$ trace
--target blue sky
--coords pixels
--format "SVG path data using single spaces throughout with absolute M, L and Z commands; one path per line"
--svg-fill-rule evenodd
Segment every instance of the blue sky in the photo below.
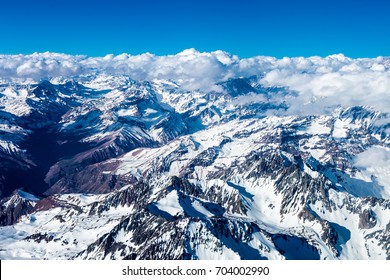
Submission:
M 287 56 L 309 56 L 316 55 L 325 56 L 341 52 L 350 57 L 390 56 L 390 1 L 382 0 L 337 0 L 297 0 L 293 1 L 281 0 L 249 0 L 229 1 L 215 0 L 179 1 L 168 0 L 162 1 L 141 0 L 137 1 L 111 0 L 107 1 L 69 0 L 48 1 L 44 0 L 20 0 L 8 1 L 2 0 L 0 7 L 0 53 L 5 54 L 29 53 L 50 51 L 72 54 L 85 54 L 91 56 L 101 56 L 109 53 L 118 54 L 123 53 L 138 54 L 148 52 L 158 55 L 174 54 L 188 48 L 195 48 L 200 51 L 224 50 L 242 57 L 265 55 L 280 57 Z

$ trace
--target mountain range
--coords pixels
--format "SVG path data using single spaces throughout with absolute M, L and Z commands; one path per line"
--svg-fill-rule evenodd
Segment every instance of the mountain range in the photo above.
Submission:
M 207 86 L 188 87 L 188 82 L 180 79 L 134 79 L 131 75 L 91 71 L 87 73 L 27 81 L 3 79 L 0 85 L 0 259 L 390 259 L 390 114 L 374 102 L 354 103 L 340 97 L 329 100 L 319 94 L 307 98 L 302 85 L 295 87 L 291 81 L 285 85 L 271 82 L 270 72 L 220 79 Z M 382 75 L 387 77 L 390 65 L 386 59 L 382 64 Z M 321 94 L 333 87 L 344 88 L 331 83 L 321 89 Z

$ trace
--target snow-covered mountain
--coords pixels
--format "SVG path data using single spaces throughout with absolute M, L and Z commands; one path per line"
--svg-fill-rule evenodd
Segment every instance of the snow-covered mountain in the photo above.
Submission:
M 294 63 L 297 69 L 315 61 L 317 72 L 293 72 L 317 90 L 309 99 L 302 84 L 276 69 L 282 63 L 263 58 L 263 64 L 270 63 L 265 72 L 239 77 L 222 77 L 207 86 L 195 79 L 198 88 L 188 87 L 188 80 L 159 78 L 134 80 L 131 76 L 94 70 L 71 76 L 58 76 L 40 81 L 11 81 L 5 77 L 0 89 L 0 185 L 1 192 L 0 229 L 0 259 L 38 258 L 57 259 L 390 259 L 390 145 L 388 112 L 370 102 L 365 106 L 349 101 L 348 93 L 338 99 L 325 97 L 332 86 L 320 87 L 310 79 L 316 79 L 325 64 L 313 59 Z M 369 62 L 363 60 L 357 64 L 383 76 L 388 77 L 388 60 L 383 59 Z M 356 61 L 341 56 L 327 58 L 339 73 L 344 73 L 339 64 L 355 65 Z M 213 53 L 227 65 L 235 59 L 224 53 Z M 193 50 L 181 55 L 195 55 Z M 335 88 L 344 90 L 343 86 L 336 84 Z

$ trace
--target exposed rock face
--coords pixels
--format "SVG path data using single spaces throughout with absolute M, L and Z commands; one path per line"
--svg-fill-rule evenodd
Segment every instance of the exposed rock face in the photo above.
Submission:
M 18 190 L 13 193 L 13 195 L 7 198 L 1 200 L 0 217 L 0 225 L 3 226 L 11 225 L 19 221 L 20 218 L 33 212 L 35 208 L 36 202 L 40 200 L 40 198 L 36 197 L 21 190 Z
M 375 226 L 376 224 L 376 220 L 375 215 L 373 211 L 369 209 L 364 209 L 359 215 L 359 228 L 362 229 L 369 229 Z

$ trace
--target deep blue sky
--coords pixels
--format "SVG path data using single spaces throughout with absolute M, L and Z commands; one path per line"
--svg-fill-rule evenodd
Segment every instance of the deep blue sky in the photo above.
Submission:
M 256 0 L 223 1 L 219 0 L 176 1 L 172 0 L 159 1 L 143 0 L 136 1 L 112 0 L 103 1 L 77 0 L 0 0 L 0 53 L 7 54 L 42 52 L 46 51 L 101 56 L 110 53 L 116 54 L 125 53 L 135 54 L 150 52 L 158 55 L 175 54 L 187 48 L 195 48 L 202 51 L 224 50 L 242 57 L 265 55 L 280 57 L 287 56 L 306 56 L 317 55 L 324 56 L 341 52 L 350 57 L 390 56 L 390 1 L 386 0 Z

